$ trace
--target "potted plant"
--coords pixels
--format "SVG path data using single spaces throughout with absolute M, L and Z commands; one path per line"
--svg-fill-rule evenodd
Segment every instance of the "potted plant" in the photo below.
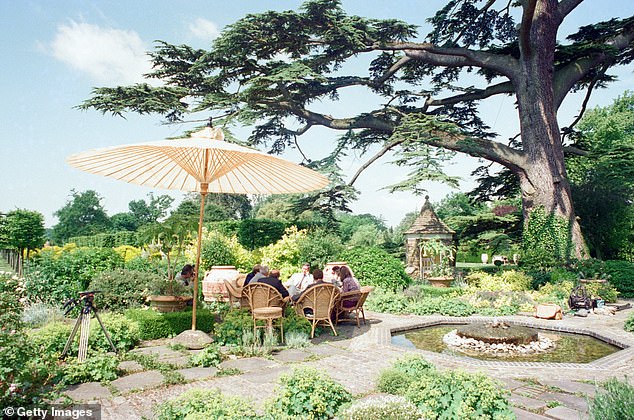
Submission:
M 455 256 L 455 247 L 438 240 L 429 240 L 421 243 L 421 253 L 431 258 L 431 267 L 425 278 L 433 287 L 447 287 L 454 281 L 454 270 L 453 263 Z
M 166 278 L 154 282 L 150 288 L 148 300 L 151 306 L 162 312 L 171 312 L 181 310 L 186 306 L 187 302 L 192 300 L 192 289 L 175 280 L 178 271 L 184 261 L 182 257 L 186 247 L 192 243 L 191 232 L 194 221 L 183 217 L 171 217 L 162 223 L 156 223 L 145 226 L 140 230 L 140 234 L 152 259 L 156 262 L 157 270 L 166 274 Z

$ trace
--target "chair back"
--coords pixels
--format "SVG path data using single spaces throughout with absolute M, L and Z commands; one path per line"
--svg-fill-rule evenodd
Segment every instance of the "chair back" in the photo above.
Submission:
M 247 298 L 251 310 L 266 307 L 284 307 L 284 301 L 282 296 L 277 289 L 267 284 L 255 282 L 257 283 L 250 283 L 244 287 L 242 292 L 243 296 Z
M 374 290 L 374 286 L 362 286 L 360 290 L 361 294 L 358 302 L 357 307 L 363 307 L 364 304 L 369 294 Z
M 311 308 L 313 311 L 313 317 L 316 319 L 324 319 L 329 318 L 334 306 L 339 293 L 337 287 L 331 284 L 326 283 L 313 286 L 304 292 L 296 304 L 303 308 Z

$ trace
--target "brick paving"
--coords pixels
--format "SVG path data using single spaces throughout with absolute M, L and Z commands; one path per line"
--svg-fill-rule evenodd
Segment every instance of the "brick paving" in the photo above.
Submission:
M 560 331 L 579 332 L 595 336 L 625 348 L 611 356 L 586 364 L 558 363 L 493 362 L 453 356 L 396 346 L 391 343 L 391 333 L 429 325 L 465 322 L 465 318 L 457 318 L 434 316 L 400 316 L 367 312 L 369 324 L 358 328 L 354 325 L 338 327 L 339 336 L 335 337 L 326 332 L 314 340 L 315 345 L 304 349 L 283 350 L 269 358 L 252 358 L 227 360 L 220 365 L 220 369 L 236 369 L 241 373 L 233 376 L 214 376 L 215 369 L 180 369 L 188 382 L 176 385 L 165 385 L 159 372 L 153 371 L 133 373 L 118 379 L 105 387 L 99 384 L 84 384 L 70 388 L 67 394 L 77 401 L 96 402 L 102 406 L 102 419 L 123 419 L 152 418 L 152 410 L 158 404 L 193 388 L 217 388 L 223 393 L 247 397 L 260 410 L 265 400 L 273 395 L 278 377 L 299 365 L 313 366 L 341 383 L 353 394 L 361 396 L 374 392 L 376 381 L 381 370 L 389 366 L 397 359 L 408 353 L 418 353 L 441 369 L 458 368 L 473 372 L 483 372 L 500 381 L 511 393 L 510 401 L 518 419 L 587 419 L 588 401 L 595 393 L 595 383 L 614 376 L 634 378 L 634 334 L 623 331 L 623 323 L 632 309 L 627 309 L 611 317 L 591 314 L 588 318 L 566 317 L 560 321 L 547 321 L 521 316 L 499 317 L 498 320 Z M 167 346 L 154 346 L 136 351 L 156 354 L 165 361 L 181 361 L 182 353 L 173 352 Z M 482 317 L 468 317 L 469 321 L 490 320 Z

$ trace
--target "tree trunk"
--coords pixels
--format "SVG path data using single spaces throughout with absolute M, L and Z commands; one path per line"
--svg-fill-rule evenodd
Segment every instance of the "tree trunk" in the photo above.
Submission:
M 526 42 L 520 42 L 521 54 L 520 62 L 521 71 L 515 81 L 523 149 L 525 154 L 525 161 L 521 168 L 517 170 L 522 192 L 523 212 L 525 223 L 529 220 L 528 216 L 533 209 L 542 206 L 546 212 L 567 220 L 570 224 L 570 238 L 574 246 L 574 256 L 578 258 L 587 258 L 588 254 L 574 210 L 565 165 L 553 89 L 554 57 L 557 24 L 553 23 L 557 2 L 553 0 L 538 1 L 527 33 L 522 34 Z

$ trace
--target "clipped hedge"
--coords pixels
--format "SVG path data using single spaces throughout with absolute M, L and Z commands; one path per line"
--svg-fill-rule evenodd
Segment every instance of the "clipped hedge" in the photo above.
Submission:
M 150 309 L 129 309 L 124 312 L 125 317 L 134 322 L 138 325 L 140 340 L 149 340 L 161 338 L 171 337 L 191 328 L 192 318 L 192 310 L 167 313 L 163 313 Z M 196 312 L 196 329 L 206 332 L 212 332 L 214 323 L 214 315 L 208 310 L 201 308 Z
M 354 248 L 341 254 L 341 260 L 346 261 L 354 272 L 356 277 L 362 284 L 378 286 L 393 291 L 398 291 L 408 286 L 413 281 L 405 272 L 403 263 L 389 254 L 385 250 L 375 247 L 369 247 L 365 248 Z

